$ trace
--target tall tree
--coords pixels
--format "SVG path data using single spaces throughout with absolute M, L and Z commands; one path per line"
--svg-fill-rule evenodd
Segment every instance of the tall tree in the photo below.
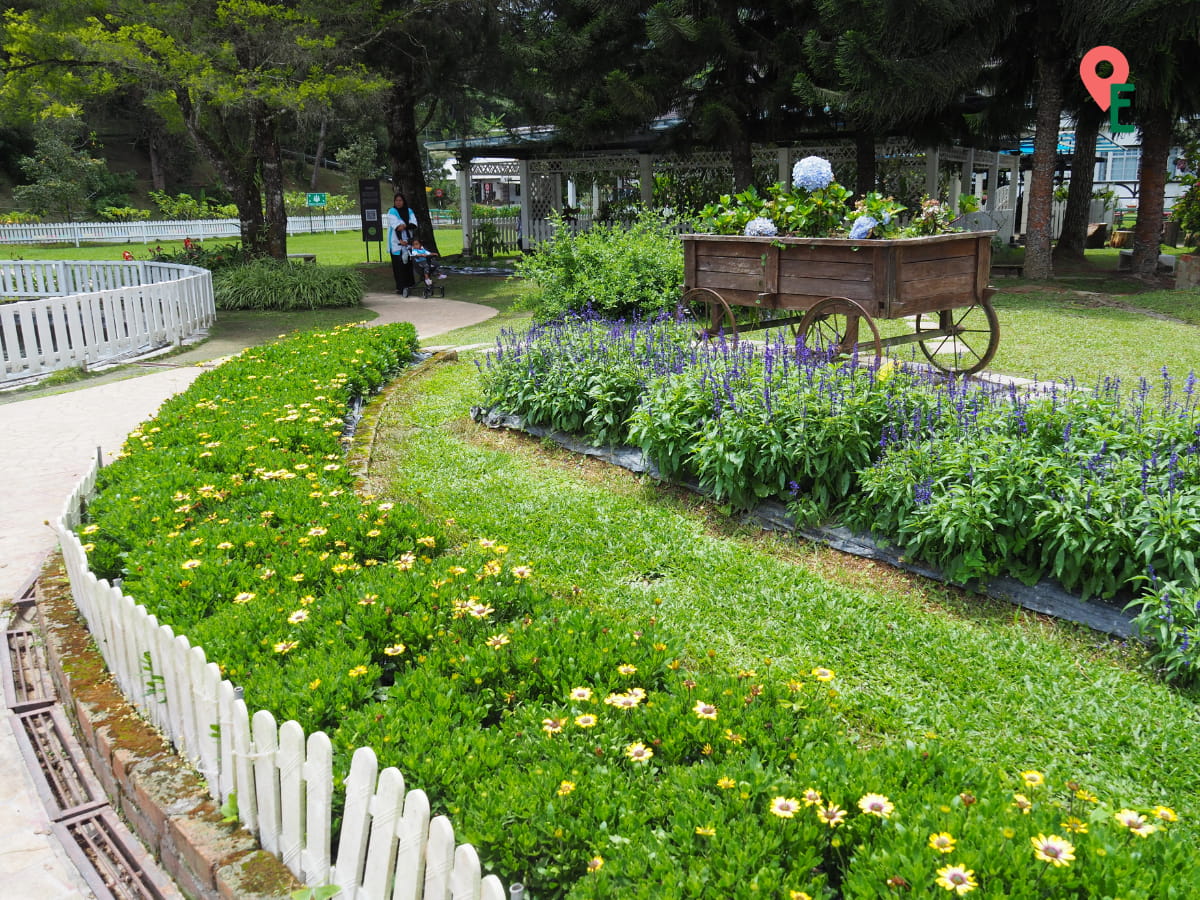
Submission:
M 794 93 L 793 82 L 804 64 L 803 35 L 817 23 L 814 5 L 803 0 L 762 0 L 752 3 L 727 3 L 720 0 L 692 0 L 688 2 L 660 2 L 653 7 L 646 19 L 647 36 L 652 45 L 654 65 L 662 72 L 673 73 L 679 85 L 671 107 L 685 118 L 687 130 L 695 142 L 724 148 L 729 152 L 735 189 L 744 189 L 755 182 L 751 151 L 755 142 L 793 138 L 798 117 L 808 118 L 809 110 Z
M 1077 106 L 1069 187 L 1062 227 L 1051 258 L 1056 262 L 1063 261 L 1083 262 L 1094 182 L 1097 148 L 1101 124 L 1106 115 L 1095 102 L 1081 99 Z
M 14 200 L 31 212 L 41 216 L 51 216 L 70 222 L 90 208 L 89 199 L 107 170 L 105 162 L 93 155 L 95 137 L 88 134 L 84 123 L 77 119 L 57 119 L 40 123 L 35 129 L 35 149 L 33 155 L 21 158 L 20 166 L 27 182 L 12 189 Z
M 1063 103 L 1064 81 L 1067 70 L 1066 28 L 1058 0 L 1036 0 L 1036 65 L 1035 122 L 1033 163 L 1026 197 L 1027 211 L 1024 272 L 1028 278 L 1047 279 L 1053 276 L 1051 222 L 1055 171 Z
M 1200 81 L 1196 77 L 1192 63 L 1200 49 L 1200 4 L 1192 0 L 1186 3 L 1147 0 L 1128 9 L 1130 80 L 1135 86 L 1135 113 L 1141 136 L 1141 157 L 1139 165 L 1138 216 L 1134 229 L 1132 269 L 1139 277 L 1152 278 L 1156 271 L 1160 249 L 1168 159 L 1176 130 L 1181 121 L 1200 117 Z
M 45 0 L 22 12 L 10 11 L 5 18 L 2 41 L 8 57 L 0 87 L 0 101 L 24 98 L 31 104 L 56 104 L 70 110 L 80 97 L 136 84 L 144 93 L 145 103 L 184 131 L 216 173 L 238 206 L 243 244 L 253 252 L 282 258 L 286 253 L 286 214 L 283 201 L 283 170 L 279 139 L 281 124 L 299 112 L 380 91 L 383 83 L 347 58 L 330 33 L 334 9 L 321 3 L 269 4 L 248 0 L 172 0 L 148 5 L 127 0 L 94 0 L 84 5 Z
M 929 143 L 947 140 L 987 140 L 994 136 L 973 134 L 979 123 L 971 119 L 985 103 L 978 93 L 1001 40 L 1011 31 L 1015 19 L 1011 3 L 983 0 L 948 4 L 935 0 L 918 0 L 900 5 L 886 0 L 816 0 L 820 27 L 809 30 L 804 38 L 808 64 L 794 79 L 798 93 L 817 106 L 826 106 L 853 133 L 856 145 L 857 177 L 856 192 L 862 194 L 875 188 L 875 141 L 890 135 L 907 135 Z
M 372 64 L 389 82 L 383 116 L 388 136 L 388 159 L 393 187 L 402 192 L 418 218 L 422 239 L 429 250 L 437 251 L 436 236 L 430 219 L 421 136 L 432 125 L 457 125 L 461 133 L 470 117 L 487 103 L 485 98 L 503 83 L 507 64 L 499 50 L 500 13 L 494 4 L 478 0 L 427 0 L 419 15 L 412 15 L 411 3 L 390 1 L 383 4 L 383 24 L 366 46 Z

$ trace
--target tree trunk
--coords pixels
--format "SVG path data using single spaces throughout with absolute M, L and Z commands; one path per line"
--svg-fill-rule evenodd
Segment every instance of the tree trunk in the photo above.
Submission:
M 230 193 L 238 210 L 240 239 L 245 250 L 255 255 L 266 254 L 266 241 L 263 214 L 262 192 L 260 186 L 260 168 L 257 159 L 239 159 L 232 140 L 225 132 L 223 142 L 200 125 L 200 110 L 192 104 L 186 91 L 180 87 L 175 91 L 176 101 L 182 114 L 188 134 L 199 153 L 213 168 L 222 184 Z M 253 132 L 257 125 L 252 118 L 249 125 Z M 224 124 L 220 123 L 220 130 L 224 133 Z
M 754 183 L 753 156 L 752 144 L 744 131 L 731 136 L 730 154 L 735 194 L 750 188 Z
M 325 151 L 328 118 L 322 116 L 319 133 L 310 180 L 310 191 L 316 191 L 318 186 L 318 178 L 321 165 L 321 161 Z
M 1062 229 L 1053 253 L 1053 260 L 1083 262 L 1094 182 L 1096 149 L 1099 131 L 1105 114 L 1097 105 L 1086 101 L 1078 116 L 1075 129 L 1075 146 L 1071 164 L 1071 176 L 1067 202 Z
M 1027 197 L 1028 209 L 1025 248 L 1024 274 L 1030 278 L 1047 279 L 1053 276 L 1051 249 L 1051 219 L 1053 196 L 1053 183 L 1062 101 L 1062 61 L 1046 45 L 1052 42 L 1054 18 L 1044 9 L 1054 5 L 1043 0 L 1039 23 L 1043 29 L 1043 50 L 1037 61 L 1037 106 L 1033 165 Z
M 409 206 L 417 214 L 421 239 L 426 249 L 436 253 L 438 249 L 429 211 L 424 172 L 417 133 L 414 97 L 415 93 L 409 75 L 397 73 L 394 78 L 387 106 L 386 125 L 389 138 L 389 160 L 394 189 L 404 194 Z
M 1139 178 L 1137 221 L 1134 228 L 1132 266 L 1133 273 L 1142 279 L 1155 276 L 1160 249 L 1167 168 L 1174 121 L 1168 110 L 1159 108 L 1140 113 L 1142 138 Z
M 285 260 L 287 256 L 287 217 L 284 199 L 284 177 L 282 157 L 280 150 L 276 120 L 260 109 L 254 125 L 254 148 L 261 174 L 263 196 L 265 200 L 265 240 L 264 247 L 266 254 L 275 259 Z
M 859 198 L 876 189 L 876 148 L 873 134 L 858 131 L 855 135 L 856 167 L 856 181 L 855 192 Z
M 253 255 L 258 256 L 267 254 L 265 225 L 262 212 L 262 193 L 259 186 L 257 166 L 251 162 L 243 175 L 231 183 L 226 180 L 226 187 L 230 190 L 238 210 L 240 236 L 243 248 Z
M 161 158 L 159 151 L 159 139 L 157 134 L 152 133 L 148 137 L 147 143 L 151 176 L 152 189 L 161 192 L 166 190 L 165 174 L 163 170 Z

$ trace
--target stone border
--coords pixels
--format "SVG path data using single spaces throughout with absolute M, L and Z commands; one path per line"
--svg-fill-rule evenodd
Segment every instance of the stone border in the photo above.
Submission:
M 187 897 L 203 900 L 269 900 L 304 888 L 277 858 L 260 848 L 255 836 L 238 824 L 226 822 L 197 771 L 126 702 L 76 609 L 61 554 L 56 551 L 38 581 L 35 596 L 52 679 L 87 760 L 111 804 Z

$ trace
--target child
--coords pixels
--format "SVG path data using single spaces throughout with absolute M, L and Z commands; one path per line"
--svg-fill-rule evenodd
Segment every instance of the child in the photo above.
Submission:
M 439 255 L 425 249 L 419 239 L 413 238 L 410 243 L 410 248 L 409 252 L 413 263 L 422 274 L 427 288 L 432 286 L 432 277 L 435 273 L 439 279 L 444 279 L 446 276 L 438 271 L 439 267 L 435 258 Z

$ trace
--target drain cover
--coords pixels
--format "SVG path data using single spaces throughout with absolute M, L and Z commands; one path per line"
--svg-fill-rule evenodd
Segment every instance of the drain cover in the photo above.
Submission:
M 43 648 L 34 631 L 27 629 L 6 631 L 6 651 L 0 658 L 0 664 L 3 668 L 5 696 L 8 707 L 17 711 L 52 702 L 56 699 L 56 693 L 47 667 Z
M 60 707 L 55 705 L 16 714 L 20 728 L 14 730 L 46 809 L 52 821 L 74 813 L 85 807 L 107 802 L 102 791 L 91 773 L 74 752 L 74 740 L 67 741 L 70 730 Z
M 148 867 L 145 853 L 130 849 L 136 844 L 109 806 L 63 819 L 52 827 L 96 896 L 102 900 L 164 900 L 168 897 L 178 897 L 177 892 L 167 886 Z

